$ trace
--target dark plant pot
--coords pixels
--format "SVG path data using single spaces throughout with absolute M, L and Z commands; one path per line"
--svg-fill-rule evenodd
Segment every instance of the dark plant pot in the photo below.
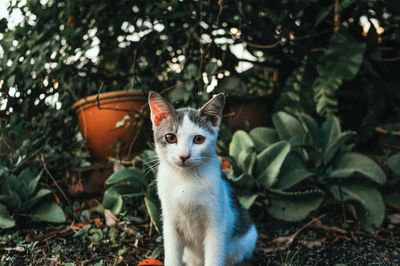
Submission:
M 146 107 L 146 95 L 141 91 L 133 91 L 125 90 L 123 91 L 108 92 L 90 96 L 77 101 L 72 107 L 75 111 L 78 117 L 80 129 L 83 136 L 86 141 L 91 154 L 95 161 L 106 161 L 109 157 L 120 158 L 130 158 L 139 153 L 145 148 L 146 140 L 143 128 L 145 127 L 145 119 L 142 118 Z
M 104 185 L 106 180 L 113 172 L 113 163 L 98 163 L 91 166 L 77 168 L 71 169 L 66 172 L 66 187 L 69 195 L 73 197 L 97 196 L 103 193 L 104 189 Z
M 234 131 L 240 129 L 244 129 L 249 126 L 252 128 L 256 127 L 265 126 L 271 121 L 272 107 L 273 106 L 269 97 L 265 97 L 239 98 L 228 97 L 226 103 L 224 114 L 224 121 L 228 128 Z

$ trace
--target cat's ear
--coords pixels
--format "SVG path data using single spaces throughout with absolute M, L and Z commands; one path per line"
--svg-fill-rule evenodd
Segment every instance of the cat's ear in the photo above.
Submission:
M 162 121 L 168 117 L 173 115 L 174 111 L 171 105 L 159 94 L 153 91 L 152 90 L 149 94 L 148 98 L 148 102 L 151 112 L 151 120 L 154 126 L 159 126 Z
M 225 94 L 221 93 L 215 96 L 206 103 L 200 109 L 200 114 L 205 117 L 211 122 L 214 127 L 219 127 L 220 123 L 221 123 L 223 110 L 225 103 Z

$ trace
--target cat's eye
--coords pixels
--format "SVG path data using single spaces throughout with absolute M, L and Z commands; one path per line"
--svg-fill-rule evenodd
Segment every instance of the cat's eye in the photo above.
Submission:
M 177 138 L 175 134 L 169 133 L 165 135 L 165 139 L 168 143 L 173 144 L 171 143 L 175 143 L 177 142 Z
M 200 135 L 196 135 L 193 140 L 194 143 L 196 144 L 200 144 L 204 143 L 205 139 L 205 137 Z

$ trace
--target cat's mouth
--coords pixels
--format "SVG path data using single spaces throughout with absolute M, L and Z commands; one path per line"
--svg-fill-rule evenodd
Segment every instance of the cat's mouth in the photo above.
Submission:
M 188 169 L 196 166 L 197 165 L 195 162 L 187 161 L 183 162 L 181 161 L 177 161 L 172 163 L 177 167 L 181 169 Z

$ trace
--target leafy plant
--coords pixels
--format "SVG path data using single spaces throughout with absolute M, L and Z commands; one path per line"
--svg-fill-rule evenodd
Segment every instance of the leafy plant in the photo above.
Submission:
M 391 170 L 398 175 L 400 175 L 400 153 L 399 153 L 392 155 L 388 160 L 388 166 L 390 169 Z
M 1 168 L 2 172 L 0 174 L 0 228 L 8 228 L 16 226 L 16 221 L 20 220 L 27 219 L 33 222 L 43 222 L 60 223 L 65 222 L 65 216 L 63 211 L 60 206 L 53 202 L 49 202 L 49 198 L 52 194 L 51 190 L 39 187 L 39 181 L 41 177 L 41 173 L 38 174 L 29 168 L 26 168 L 16 175 Z
M 136 159 L 141 163 L 141 168 L 138 167 L 124 168 L 111 175 L 106 181 L 107 188 L 104 194 L 102 203 L 104 208 L 108 209 L 116 215 L 120 213 L 124 206 L 124 203 L 128 198 L 130 201 L 135 200 L 141 210 L 145 211 L 149 216 L 152 224 L 158 232 L 160 228 L 160 217 L 158 200 L 156 192 L 156 183 L 154 177 L 155 156 L 154 151 L 146 150 Z
M 315 80 L 313 85 L 314 93 L 314 97 L 316 104 L 316 111 L 320 114 L 326 116 L 333 114 L 337 109 L 337 100 L 334 93 L 340 88 L 344 80 L 350 80 L 356 75 L 363 61 L 363 54 L 367 44 L 355 41 L 347 32 L 341 31 L 333 35 L 328 48 L 320 59 L 321 64 L 317 65 L 317 70 L 319 77 Z
M 330 116 L 321 126 L 309 116 L 303 114 L 295 116 L 283 112 L 279 112 L 273 115 L 274 128 L 256 128 L 247 133 L 240 130 L 234 133 L 229 149 L 229 154 L 233 159 L 233 168 L 226 170 L 228 178 L 239 188 L 239 194 L 241 203 L 248 208 L 253 204 L 257 197 L 261 197 L 266 205 L 267 211 L 275 218 L 288 221 L 296 221 L 304 219 L 312 212 L 323 206 L 331 204 L 344 204 L 354 210 L 354 215 L 358 218 L 365 229 L 369 230 L 382 224 L 384 217 L 384 206 L 382 198 L 377 186 L 385 183 L 386 177 L 381 168 L 372 160 L 366 156 L 352 151 L 353 145 L 347 143 L 355 133 L 342 131 L 337 117 Z

